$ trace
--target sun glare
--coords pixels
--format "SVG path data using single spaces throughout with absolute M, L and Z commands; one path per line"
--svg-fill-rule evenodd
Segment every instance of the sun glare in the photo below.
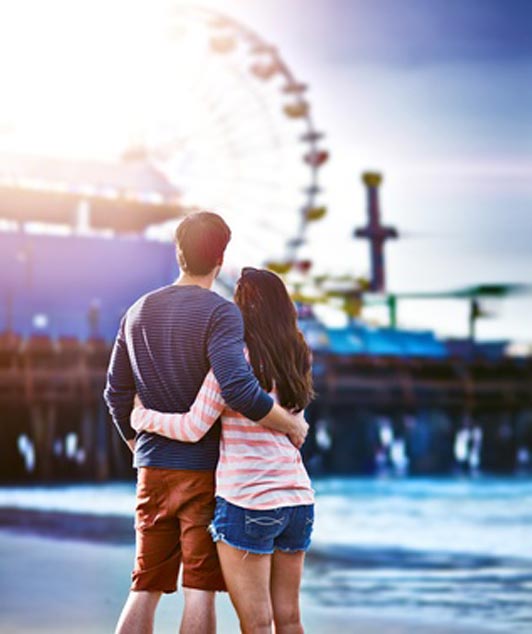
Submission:
M 0 107 L 0 147 L 5 150 L 58 156 L 109 159 L 115 158 L 129 145 L 145 139 L 147 122 L 164 120 L 165 111 L 170 109 L 190 126 L 198 112 L 185 100 L 180 99 L 179 84 L 172 82 L 172 77 L 196 74 L 202 70 L 194 64 L 201 58 L 190 51 L 186 58 L 175 55 L 178 33 L 170 34 L 165 23 L 164 3 L 114 0 L 84 2 L 77 0 L 14 0 L 0 4 L 0 52 L 3 95 Z
M 320 195 L 311 161 L 321 159 L 313 154 L 306 86 L 295 78 L 266 39 L 250 37 L 248 29 L 216 11 L 200 9 L 195 3 L 169 0 L 0 0 L 0 74 L 3 94 L 0 103 L 0 154 L 13 155 L 64 158 L 83 169 L 86 161 L 141 164 L 162 174 L 180 193 L 180 202 L 188 208 L 203 207 L 221 212 L 234 227 L 234 248 L 239 260 L 258 263 L 284 254 L 290 239 L 299 231 L 304 204 Z

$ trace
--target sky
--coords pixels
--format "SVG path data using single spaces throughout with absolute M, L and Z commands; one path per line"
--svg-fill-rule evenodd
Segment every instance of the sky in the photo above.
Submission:
M 311 229 L 304 251 L 313 259 L 316 271 L 365 277 L 369 272 L 368 244 L 352 238 L 354 228 L 366 224 L 366 201 L 360 173 L 369 169 L 382 171 L 381 204 L 384 221 L 398 228 L 400 239 L 386 245 L 387 287 L 390 291 L 439 291 L 492 282 L 532 282 L 532 2 L 527 0 L 197 0 L 186 1 L 211 7 L 246 24 L 276 46 L 297 79 L 309 84 L 311 111 L 316 127 L 326 133 L 324 146 L 332 155 L 323 172 L 322 202 L 328 206 L 328 217 Z M 20 35 L 5 19 L 0 48 L 12 53 L 0 55 L 0 72 L 14 89 L 6 91 L 0 108 L 30 119 L 35 116 L 36 86 L 40 91 L 38 101 L 44 124 L 39 131 L 53 133 L 53 116 L 64 126 L 62 143 L 79 143 L 81 113 L 89 111 L 110 142 L 124 135 L 130 121 L 160 109 L 162 100 L 153 99 L 173 70 L 156 64 L 161 57 L 156 36 L 139 47 L 138 30 L 149 30 L 145 20 L 163 0 L 144 3 L 150 12 L 137 10 L 144 0 L 0 0 L 0 15 L 17 16 L 26 31 Z M 443 335 L 466 336 L 468 306 L 456 301 L 403 302 L 399 306 L 400 326 L 433 329 Z M 497 316 L 479 321 L 478 334 L 481 339 L 507 338 L 532 343 L 531 295 L 487 306 Z M 87 87 L 95 60 L 101 62 L 98 92 Z M 57 45 L 42 24 L 55 34 L 64 22 L 75 25 Z M 65 53 L 65 46 L 73 48 L 81 41 L 82 55 L 74 63 Z M 166 103 L 168 111 L 184 104 L 178 89 Z M 153 91 L 138 89 L 138 72 L 143 69 Z M 180 60 L 181 71 L 201 75 L 202 69 Z M 54 54 L 46 58 L 26 42 L 38 42 Z M 64 112 L 56 111 L 55 90 L 62 90 L 61 102 L 69 106 Z M 94 135 L 89 125 L 84 126 L 84 143 L 90 143 Z M 387 316 L 377 310 L 367 315 L 384 324 Z M 189 102 L 185 120 L 193 119 L 196 105 Z M 24 69 L 33 76 L 32 82 L 20 82 Z M 31 144 L 34 139 L 30 126 L 23 126 Z M 10 63 L 16 49 L 20 65 Z M 102 25 L 101 15 L 108 15 L 108 25 Z M 213 173 L 228 166 L 210 166 Z M 123 19 L 136 25 L 126 30 Z M 124 24 L 118 37 L 115 24 Z M 125 88 L 115 85 L 119 75 Z M 246 232 L 255 218 L 247 218 Z M 101 94 L 116 96 L 102 100 Z M 199 188 L 204 188 L 200 173 Z
M 311 235 L 312 256 L 317 265 L 338 273 L 368 273 L 368 245 L 352 239 L 352 228 L 365 224 L 365 194 L 359 177 L 362 171 L 375 168 L 385 175 L 380 197 L 385 221 L 399 228 L 401 239 L 387 246 L 387 284 L 390 291 L 443 290 L 490 282 L 532 282 L 532 3 L 525 0 L 238 0 L 210 3 L 250 24 L 279 46 L 285 60 L 311 88 L 309 93 L 316 125 L 327 133 L 326 144 L 332 159 L 323 172 L 329 216 Z M 404 302 L 399 309 L 399 322 L 406 327 L 430 327 L 455 337 L 467 333 L 467 307 L 459 302 Z M 498 317 L 479 321 L 479 337 L 532 341 L 531 298 L 514 298 L 486 308 L 496 311 Z

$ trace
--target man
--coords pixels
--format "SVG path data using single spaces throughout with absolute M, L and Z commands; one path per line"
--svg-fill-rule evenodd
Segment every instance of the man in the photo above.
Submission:
M 225 400 L 231 408 L 264 425 L 287 433 L 297 446 L 303 443 L 307 430 L 307 423 L 281 409 L 261 388 L 243 354 L 243 322 L 237 307 L 210 290 L 221 268 L 225 249 L 230 239 L 230 230 L 220 216 L 205 211 L 185 217 L 176 230 L 176 244 L 180 275 L 176 283 L 147 294 L 130 307 L 120 325 L 110 362 L 105 398 L 116 426 L 134 454 L 134 465 L 138 470 L 135 525 L 136 531 L 136 558 L 130 593 L 117 625 L 116 634 L 145 634 L 152 632 L 156 607 L 162 594 L 176 592 L 178 571 L 182 565 L 185 604 L 180 634 L 215 634 L 214 592 L 225 588 L 215 548 L 207 530 L 214 510 L 214 472 L 218 457 L 219 423 L 197 444 L 187 444 L 144 432 L 136 438 L 129 422 L 135 392 L 146 407 L 166 412 L 188 412 L 209 368 L 213 369 Z

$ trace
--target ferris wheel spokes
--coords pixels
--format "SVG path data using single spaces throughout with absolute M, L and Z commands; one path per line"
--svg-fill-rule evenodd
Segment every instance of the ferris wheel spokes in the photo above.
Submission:
M 314 129 L 307 85 L 298 81 L 281 56 L 277 47 L 266 41 L 257 33 L 233 19 L 209 9 L 181 6 L 174 9 L 170 30 L 182 59 L 186 59 L 186 47 L 194 41 L 193 51 L 203 50 L 200 57 L 202 72 L 190 77 L 180 92 L 190 117 L 181 122 L 178 114 L 167 126 L 179 129 L 172 139 L 150 149 L 150 154 L 183 192 L 187 204 L 223 211 L 248 232 L 266 232 L 276 244 L 274 251 L 286 262 L 296 262 L 309 223 L 317 222 L 327 214 L 325 204 L 318 202 L 322 192 L 319 182 L 319 172 L 329 159 L 329 153 L 320 146 L 324 135 Z M 264 241 L 246 240 L 246 244 L 256 243 L 255 255 L 264 249 Z M 200 38 L 203 47 L 195 45 Z

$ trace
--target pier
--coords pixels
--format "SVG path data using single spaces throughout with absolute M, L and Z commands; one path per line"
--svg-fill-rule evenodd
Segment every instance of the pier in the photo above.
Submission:
M 56 479 L 106 480 L 110 478 L 127 477 L 131 472 L 129 451 L 112 426 L 102 397 L 110 348 L 104 340 L 98 338 L 83 342 L 71 337 L 61 337 L 55 341 L 46 336 L 38 335 L 25 340 L 11 333 L 0 334 L 0 408 L 2 412 L 2 431 L 4 438 L 1 451 L 0 474 L 1 479 L 22 479 L 27 478 L 46 481 Z
M 335 355 L 329 352 L 316 352 L 314 359 L 316 399 L 306 413 L 312 428 L 304 452 L 311 469 L 326 473 L 371 473 L 397 460 L 397 447 L 402 447 L 407 472 L 417 474 L 448 473 L 469 461 L 474 438 L 480 434 L 483 440 L 478 448 L 477 465 L 468 465 L 495 472 L 512 472 L 521 465 L 528 468 L 526 459 L 532 452 L 532 361 L 528 359 L 405 358 L 378 356 Z M 130 453 L 112 424 L 102 397 L 111 346 L 100 337 L 82 341 L 72 337 L 61 337 L 55 340 L 45 335 L 35 335 L 24 339 L 12 333 L 2 333 L 0 337 L 0 403 L 3 438 L 1 446 L 0 475 L 1 480 L 68 480 L 101 481 L 133 477 Z M 456 455 L 457 435 L 464 432 L 470 436 L 464 455 Z

